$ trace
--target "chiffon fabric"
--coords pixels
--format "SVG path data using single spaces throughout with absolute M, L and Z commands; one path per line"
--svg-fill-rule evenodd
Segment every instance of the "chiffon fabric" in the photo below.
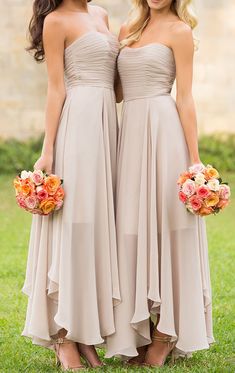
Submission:
M 114 309 L 115 315 L 116 333 L 107 339 L 107 356 L 120 355 L 130 357 L 138 355 L 137 348 L 151 343 L 148 317 L 160 314 L 160 320 L 157 327 L 159 331 L 172 336 L 172 341 L 176 341 L 176 353 L 187 355 L 194 351 L 208 348 L 213 341 L 212 322 L 211 291 L 206 231 L 204 219 L 190 214 L 179 200 L 178 195 L 177 180 L 180 174 L 186 170 L 190 164 L 188 150 L 175 102 L 170 94 L 175 77 L 176 68 L 173 51 L 165 45 L 155 43 L 139 48 L 123 48 L 117 61 L 123 89 L 124 100 L 118 150 L 117 199 L 117 226 L 118 260 L 120 280 L 120 287 L 122 302 Z
M 67 96 L 64 105 L 56 138 L 53 171 L 64 180 L 65 198 L 63 209 L 47 217 L 33 216 L 30 239 L 26 277 L 23 292 L 28 295 L 27 315 L 23 335 L 32 338 L 34 343 L 47 347 L 51 346 L 52 338 L 62 327 L 68 331 L 66 338 L 89 345 L 104 343 L 105 337 L 115 332 L 113 308 L 120 300 L 117 260 L 114 206 L 114 192 L 116 168 L 117 122 L 115 99 L 113 88 L 119 44 L 116 38 L 110 34 L 106 35 L 96 32 L 88 32 L 76 40 L 65 49 L 65 78 L 67 89 Z

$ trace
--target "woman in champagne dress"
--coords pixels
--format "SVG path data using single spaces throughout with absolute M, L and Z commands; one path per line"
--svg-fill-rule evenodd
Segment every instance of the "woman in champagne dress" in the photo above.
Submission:
M 108 336 L 115 332 L 113 306 L 120 301 L 117 260 L 113 194 L 115 184 L 117 129 L 116 102 L 113 88 L 119 44 L 117 39 L 109 32 L 106 12 L 102 8 L 88 5 L 86 0 L 41 1 L 34 0 L 34 14 L 30 27 L 32 42 L 31 49 L 36 50 L 34 58 L 38 61 L 46 59 L 48 70 L 48 94 L 46 114 L 46 127 L 42 155 L 35 165 L 35 169 L 43 169 L 49 173 L 53 172 L 64 180 L 65 198 L 63 209 L 47 217 L 34 216 L 32 222 L 26 278 L 23 290 L 28 296 L 27 316 L 23 335 L 32 338 L 33 343 L 47 347 L 54 345 L 57 356 L 65 370 L 71 368 L 76 369 L 83 368 L 80 359 L 81 354 L 93 367 L 102 365 L 93 346 L 102 344 Z
M 117 234 L 120 286 L 122 301 L 115 309 L 116 333 L 108 339 L 108 356 L 121 355 L 129 357 L 129 364 L 146 364 L 156 366 L 162 366 L 170 352 L 174 349 L 175 354 L 188 355 L 197 350 L 208 348 L 213 341 L 211 306 L 211 290 L 208 260 L 207 240 L 204 220 L 189 213 L 178 199 L 177 179 L 191 164 L 200 164 L 198 149 L 195 111 L 191 93 L 192 77 L 192 65 L 194 46 L 191 29 L 196 25 L 195 18 L 189 13 L 187 0 L 134 0 L 134 15 L 130 22 L 122 27 L 120 38 L 122 47 L 118 61 L 122 90 L 118 89 L 119 100 L 124 99 L 118 151 L 117 198 Z M 177 86 L 177 98 L 175 102 L 171 96 L 171 90 L 176 76 Z M 156 322 L 154 330 L 150 333 L 150 314 Z

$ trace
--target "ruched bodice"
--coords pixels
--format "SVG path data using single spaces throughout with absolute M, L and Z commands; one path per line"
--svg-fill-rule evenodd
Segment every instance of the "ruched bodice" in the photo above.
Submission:
M 91 31 L 86 33 L 77 39 L 65 49 L 65 80 L 68 88 L 79 85 L 85 85 L 89 86 L 113 88 L 116 64 L 116 61 L 119 49 L 119 44 L 116 37 L 111 34 L 103 34 L 99 32 L 95 32 Z
M 121 52 L 118 61 L 118 68 L 122 83 L 124 97 L 124 101 L 132 100 L 132 99 L 162 95 L 168 95 L 170 94 L 175 77 L 175 64 L 173 52 L 170 48 L 162 44 L 150 44 L 146 46 L 138 48 L 132 48 L 126 47 Z

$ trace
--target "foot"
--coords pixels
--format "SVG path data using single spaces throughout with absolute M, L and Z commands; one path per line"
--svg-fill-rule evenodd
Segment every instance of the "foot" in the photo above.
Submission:
M 153 333 L 152 339 L 152 343 L 148 348 L 146 355 L 144 364 L 146 365 L 160 367 L 164 365 L 167 357 L 172 351 L 175 346 L 175 342 L 171 342 L 171 336 L 162 333 L 155 329 Z
M 79 353 L 75 342 L 66 340 L 67 339 L 61 338 L 55 342 L 55 350 L 58 364 L 62 366 L 62 369 L 66 371 L 67 370 L 77 371 L 81 369 L 86 368 L 82 365 Z
M 90 345 L 86 345 L 81 343 L 77 343 L 77 347 L 80 354 L 83 359 L 87 362 L 89 366 L 93 368 L 100 367 L 104 366 L 105 365 L 101 362 L 94 346 Z
M 132 358 L 127 361 L 127 365 L 136 366 L 142 365 L 144 363 L 147 350 L 147 346 L 143 346 L 138 348 L 137 347 L 138 356 Z

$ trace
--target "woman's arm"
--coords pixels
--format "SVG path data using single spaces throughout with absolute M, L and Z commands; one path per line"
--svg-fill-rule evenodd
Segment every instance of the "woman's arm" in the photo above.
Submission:
M 47 173 L 51 173 L 53 161 L 53 149 L 59 122 L 59 120 L 66 95 L 64 80 L 64 51 L 65 35 L 61 21 L 55 14 L 50 14 L 45 20 L 43 34 L 43 40 L 48 76 L 48 84 L 45 119 L 45 134 L 41 156 L 35 164 L 33 168 L 45 170 Z
M 174 53 L 176 64 L 176 76 L 177 92 L 176 103 L 186 140 L 188 147 L 191 160 L 192 163 L 201 163 L 199 155 L 198 142 L 197 121 L 194 102 L 192 94 L 193 61 L 194 51 L 194 43 L 191 29 L 187 25 L 180 23 L 175 28 L 173 33 L 174 39 L 172 42 L 172 48 Z

